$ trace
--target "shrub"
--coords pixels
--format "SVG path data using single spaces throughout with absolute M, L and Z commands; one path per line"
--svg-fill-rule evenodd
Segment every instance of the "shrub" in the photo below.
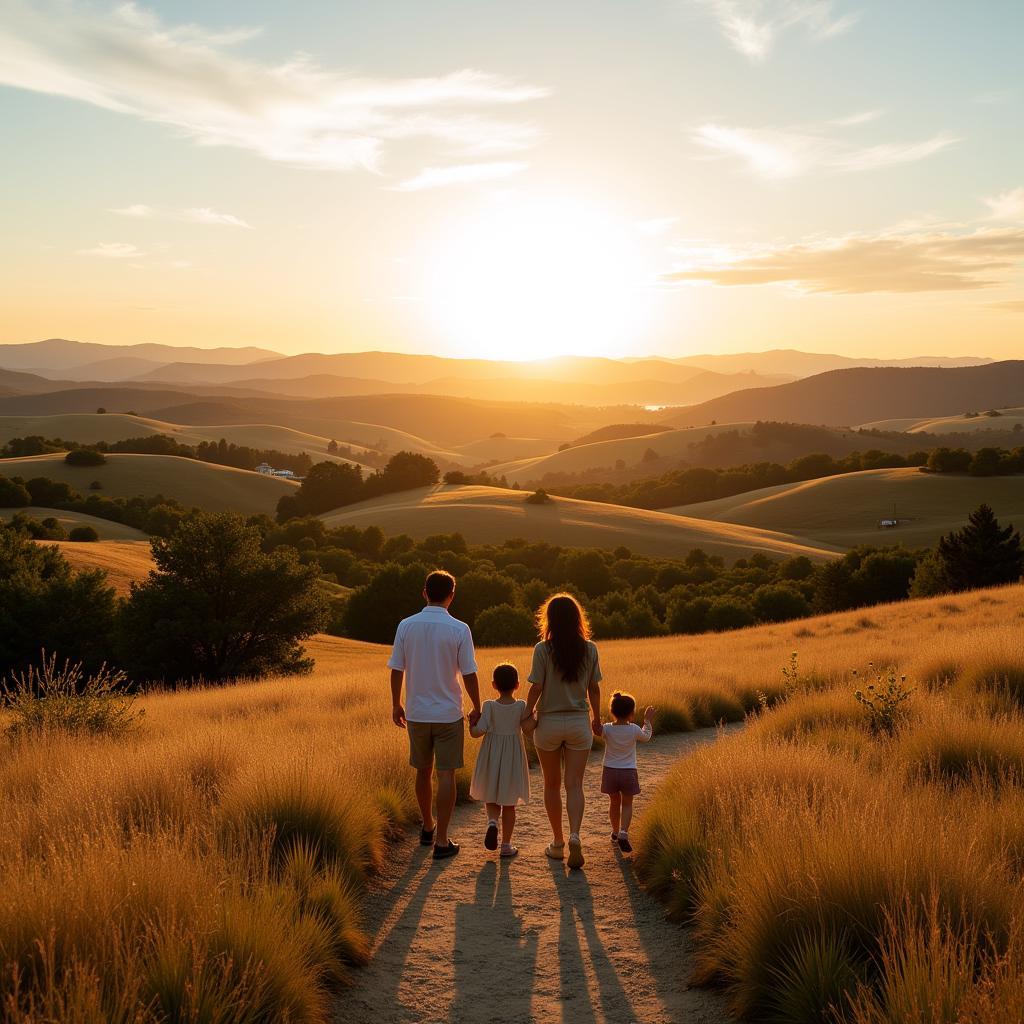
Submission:
M 99 535 L 95 528 L 90 525 L 81 525 L 71 529 L 68 535 L 68 539 L 75 542 L 95 542 L 99 540 Z
M 533 615 L 525 609 L 503 603 L 485 609 L 477 617 L 474 633 L 476 641 L 482 646 L 524 646 L 535 642 L 537 637 L 536 621 Z
M 82 467 L 87 467 L 103 465 L 107 462 L 106 456 L 102 452 L 89 448 L 75 448 L 67 453 L 64 460 L 68 465 Z
M 25 507 L 31 504 L 31 496 L 29 492 L 23 485 L 0 475 L 0 508 L 12 508 Z
M 54 731 L 122 736 L 136 724 L 143 712 L 133 709 L 134 698 L 124 693 L 127 678 L 123 673 L 106 669 L 105 665 L 93 673 L 86 675 L 81 664 L 66 661 L 58 668 L 56 655 L 47 656 L 44 650 L 40 667 L 30 666 L 25 671 L 14 674 L 0 684 L 8 712 L 12 719 L 7 732 L 13 736 Z
M 551 498 L 544 489 L 539 488 L 527 496 L 524 500 L 527 504 L 541 505 L 553 502 Z
M 893 734 L 905 715 L 904 705 L 914 692 L 905 686 L 906 676 L 897 674 L 895 669 L 891 668 L 885 673 L 874 673 L 874 682 L 867 684 L 865 688 L 856 690 L 853 696 L 863 709 L 870 729 L 876 733 Z

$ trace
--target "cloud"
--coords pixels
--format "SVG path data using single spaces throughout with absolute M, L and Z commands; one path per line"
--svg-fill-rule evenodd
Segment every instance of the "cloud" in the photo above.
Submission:
M 134 204 L 121 208 L 113 208 L 110 212 L 127 217 L 145 219 L 152 217 L 154 212 L 152 208 L 144 204 Z
M 990 208 L 990 219 L 1002 221 L 1024 221 L 1024 187 L 1019 187 L 986 199 L 985 203 Z
M 727 39 L 736 50 L 755 61 L 765 60 L 781 35 L 791 30 L 801 29 L 815 41 L 836 36 L 850 29 L 860 17 L 856 12 L 840 15 L 836 12 L 837 4 L 831 0 L 696 0 L 700 5 L 709 10 Z
M 859 112 L 839 118 L 833 120 L 831 123 L 837 126 L 855 126 L 871 122 L 878 119 L 884 115 L 884 110 L 873 109 Z
M 709 260 L 699 251 L 662 279 L 671 282 L 706 282 L 726 286 L 786 283 L 808 292 L 852 294 L 875 292 L 918 292 L 975 290 L 1003 283 L 1000 279 L 1024 261 L 1024 229 L 986 229 L 967 234 L 940 232 L 899 235 L 854 236 L 737 253 Z
M 418 175 L 394 185 L 393 190 L 409 192 L 446 186 L 468 184 L 504 178 L 521 172 L 528 168 L 528 163 L 508 161 L 424 168 Z
M 745 128 L 710 123 L 698 127 L 692 137 L 695 143 L 718 157 L 739 160 L 760 177 L 780 179 L 797 177 L 818 170 L 846 173 L 874 170 L 924 159 L 957 142 L 953 136 L 943 133 L 924 140 L 864 146 L 833 136 L 818 128 L 800 130 Z
M 637 230 L 644 234 L 652 236 L 659 236 L 668 232 L 678 222 L 679 218 L 674 216 L 668 216 L 636 222 L 635 226 Z
M 96 256 L 111 259 L 139 258 L 146 254 L 140 250 L 134 244 L 122 242 L 110 242 L 108 243 L 98 243 L 95 247 L 78 250 L 78 254 Z
M 178 221 L 207 225 L 226 226 L 251 229 L 252 225 L 235 215 L 219 212 L 207 207 L 199 207 L 180 210 L 163 210 L 143 204 L 135 204 L 122 208 L 114 208 L 109 211 L 122 216 L 138 219 L 156 219 Z
M 0 33 L 0 84 L 69 98 L 167 126 L 201 146 L 234 146 L 270 160 L 304 167 L 337 170 L 378 169 L 384 148 L 395 142 L 419 140 L 470 155 L 505 153 L 533 146 L 539 137 L 535 126 L 499 116 L 498 112 L 545 96 L 547 90 L 469 68 L 429 78 L 385 79 L 362 78 L 318 66 L 309 56 L 299 55 L 281 64 L 268 64 L 240 56 L 232 49 L 253 36 L 253 30 L 214 32 L 194 24 L 165 26 L 156 15 L 130 2 L 102 15 L 72 2 L 8 0 Z
M 1012 300 L 990 304 L 990 308 L 998 310 L 1024 314 L 1024 299 L 1020 300 Z

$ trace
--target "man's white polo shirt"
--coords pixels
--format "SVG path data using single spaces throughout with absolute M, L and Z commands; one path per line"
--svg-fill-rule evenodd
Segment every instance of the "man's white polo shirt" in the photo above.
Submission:
M 445 607 L 427 604 L 419 613 L 400 621 L 388 667 L 405 672 L 406 700 L 406 717 L 409 722 L 452 723 L 463 718 L 462 687 L 460 677 L 477 671 L 472 634 L 467 624 L 451 616 Z

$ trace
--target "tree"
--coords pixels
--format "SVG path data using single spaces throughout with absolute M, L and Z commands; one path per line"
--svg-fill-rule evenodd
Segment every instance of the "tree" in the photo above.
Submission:
M 525 609 L 503 603 L 483 610 L 477 617 L 474 632 L 476 642 L 482 646 L 526 646 L 537 641 L 537 629 L 534 616 Z
M 31 495 L 24 485 L 6 477 L 0 476 L 0 507 L 7 508 L 27 507 L 31 502 Z
M 753 613 L 747 605 L 729 597 L 718 597 L 712 601 L 707 611 L 706 624 L 707 628 L 713 631 L 721 631 L 742 628 L 754 623 L 755 619 Z
M 940 539 L 937 550 L 943 571 L 951 590 L 959 591 L 1016 582 L 1024 571 L 1024 551 L 1022 551 L 1020 534 L 1010 525 L 1002 528 L 988 504 L 982 504 L 970 515 L 968 523 L 962 530 L 945 535 Z
M 962 473 L 968 471 L 972 458 L 971 453 L 963 449 L 951 449 L 947 447 L 940 447 L 933 450 L 929 455 L 927 465 L 929 471 L 939 473 Z
M 600 551 L 589 549 L 570 549 L 559 556 L 552 571 L 554 581 L 560 584 L 568 584 L 577 588 L 590 597 L 600 596 L 612 589 L 614 582 L 611 571 Z
M 871 552 L 864 557 L 851 577 L 858 605 L 869 605 L 903 600 L 908 596 L 912 579 L 917 567 L 917 559 L 913 553 L 898 548 L 885 551 Z
M 432 485 L 440 480 L 440 473 L 435 461 L 421 454 L 407 451 L 399 451 L 390 459 L 385 467 L 366 480 L 366 496 L 369 497 Z
M 972 476 L 985 477 L 997 475 L 1003 472 L 1004 453 L 1001 449 L 992 447 L 984 447 L 975 452 L 968 467 L 968 471 Z
M 526 503 L 540 505 L 551 503 L 552 500 L 545 490 L 541 488 L 533 492 L 524 499 Z
M 86 467 L 102 465 L 106 463 L 107 459 L 103 453 L 91 448 L 76 448 L 67 452 L 64 461 L 69 465 L 73 466 Z
M 356 589 L 349 599 L 343 615 L 341 625 L 345 636 L 374 643 L 389 643 L 393 641 L 397 625 L 402 619 L 418 612 L 423 605 L 422 592 L 424 579 L 429 569 L 421 564 L 402 566 L 390 564 L 377 573 L 369 583 Z
M 69 540 L 75 542 L 98 542 L 99 536 L 95 528 L 89 525 L 81 525 L 71 529 L 68 535 Z
M 812 604 L 813 610 L 818 613 L 828 613 L 845 610 L 854 607 L 857 601 L 853 579 L 853 570 L 847 560 L 844 558 L 831 561 L 818 567 L 813 575 L 814 593 Z
M 155 538 L 151 543 L 156 568 L 142 584 L 133 584 L 122 618 L 120 632 L 123 663 L 134 679 L 178 683 L 198 679 L 214 682 L 279 673 L 307 671 L 313 667 L 299 643 L 325 625 L 327 606 L 317 582 L 317 566 L 300 564 L 293 549 L 284 546 L 268 554 L 261 551 L 261 533 L 235 513 L 197 514 L 184 521 L 170 538 Z
M 327 450 L 329 454 L 337 454 L 338 450 L 338 444 L 335 439 L 331 439 L 327 446 Z
M 0 677 L 38 661 L 42 649 L 62 660 L 80 661 L 88 672 L 97 669 L 109 658 L 118 601 L 102 570 L 74 572 L 56 547 L 37 545 L 18 529 L 0 529 Z
M 754 593 L 753 602 L 754 613 L 759 620 L 769 622 L 781 622 L 810 615 L 810 605 L 802 593 L 793 584 L 770 584 L 759 587 Z
M 503 604 L 515 605 L 516 593 L 516 582 L 502 573 L 473 570 L 459 577 L 452 606 L 452 613 L 475 630 L 478 616 L 486 609 Z
M 928 597 L 947 593 L 952 589 L 946 573 L 944 563 L 937 550 L 932 550 L 919 561 L 910 585 L 909 596 L 913 598 Z
M 277 507 L 277 520 L 282 523 L 299 516 L 315 515 L 359 501 L 364 497 L 361 470 L 359 466 L 347 463 L 334 463 L 325 461 L 312 466 L 296 493 L 282 496 Z

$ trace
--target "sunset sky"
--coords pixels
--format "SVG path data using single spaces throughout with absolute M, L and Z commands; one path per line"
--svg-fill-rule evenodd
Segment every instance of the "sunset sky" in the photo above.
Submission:
M 1024 355 L 1024 5 L 1018 0 L 530 0 L 416 0 L 120 4 L 0 0 L 0 343 L 59 336 L 92 341 L 264 346 L 287 352 L 386 349 L 511 358 L 569 353 L 679 355 L 789 347 L 863 355 Z

